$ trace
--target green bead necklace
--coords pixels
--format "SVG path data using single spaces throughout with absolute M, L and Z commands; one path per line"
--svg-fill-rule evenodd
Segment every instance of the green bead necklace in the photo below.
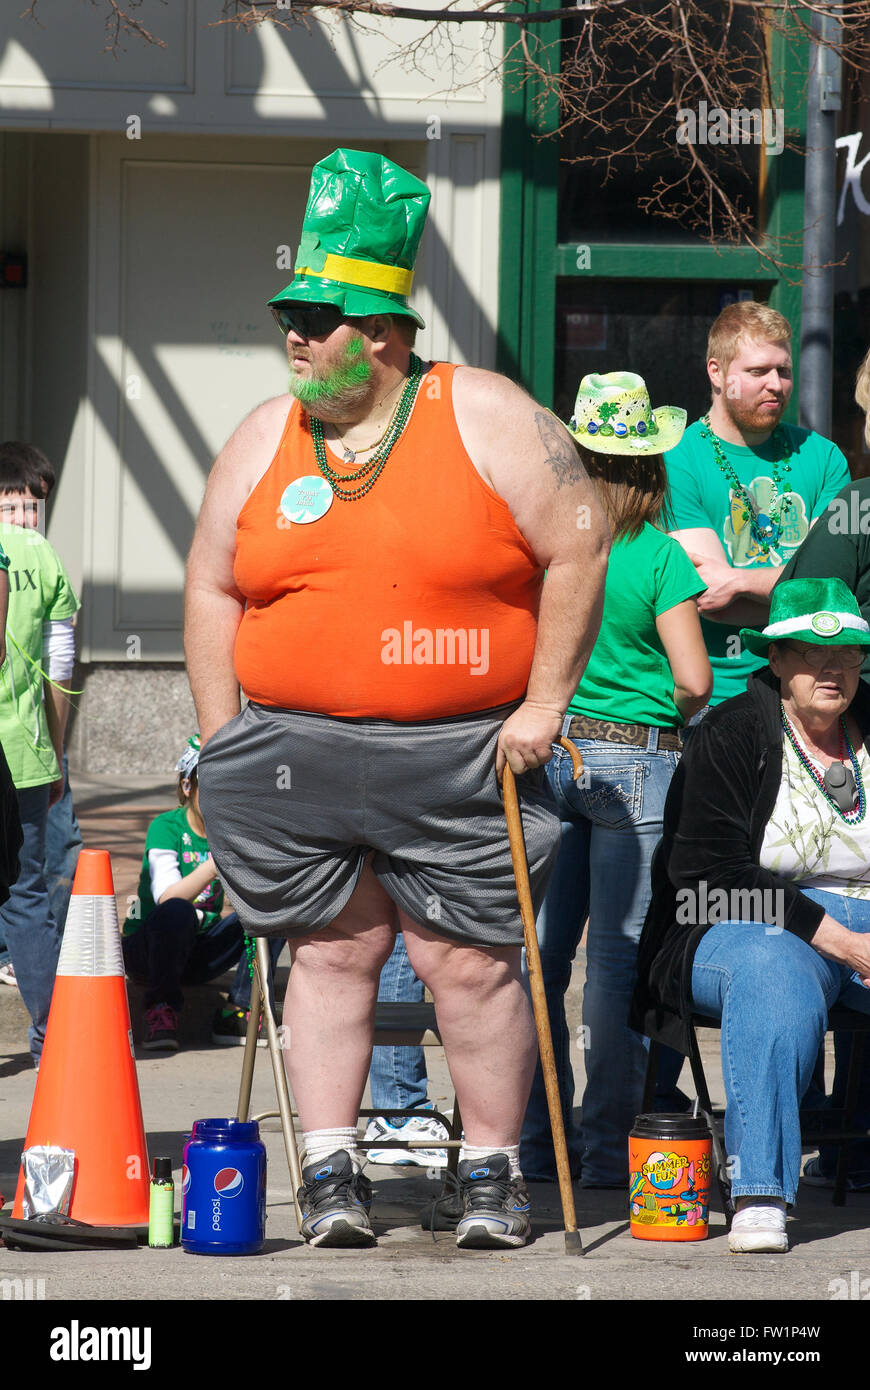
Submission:
M 849 810 L 844 810 L 829 790 L 826 777 L 822 777 L 813 765 L 800 743 L 781 703 L 780 710 L 782 727 L 791 745 L 801 764 L 810 775 L 822 794 L 840 818 L 851 825 L 858 824 L 864 820 L 867 806 L 866 795 L 858 759 L 850 738 L 844 717 L 840 715 L 840 761 L 845 765 L 846 749 L 852 766 L 853 783 L 857 790 L 856 804 Z
M 384 467 L 392 450 L 408 422 L 423 375 L 423 363 L 411 352 L 408 379 L 397 404 L 386 432 L 371 458 L 353 472 L 337 474 L 328 461 L 322 421 L 313 415 L 309 418 L 317 468 L 328 482 L 336 498 L 343 501 L 359 500 L 374 486 Z M 360 482 L 361 486 L 350 489 L 347 484 Z
M 781 490 L 781 484 L 787 479 L 791 469 L 790 461 L 792 450 L 784 433 L 778 426 L 773 433 L 772 440 L 782 453 L 782 457 L 772 463 L 773 472 L 774 494 L 769 514 L 758 512 L 747 489 L 740 481 L 725 455 L 720 440 L 711 428 L 709 411 L 701 421 L 701 437 L 710 440 L 717 465 L 744 506 L 742 519 L 749 522 L 751 534 L 764 555 L 768 555 L 771 548 L 779 543 L 782 529 L 781 523 L 782 513 L 790 504 L 787 497 L 788 486 Z

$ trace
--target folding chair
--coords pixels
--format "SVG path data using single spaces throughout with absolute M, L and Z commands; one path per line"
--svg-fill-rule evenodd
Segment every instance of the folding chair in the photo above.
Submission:
M 870 1137 L 870 1130 L 855 1127 L 854 1120 L 864 1054 L 865 1036 L 870 1030 L 870 1015 L 835 1006 L 829 1013 L 827 1031 L 852 1032 L 853 1038 L 843 1107 L 801 1111 L 801 1132 L 804 1143 L 838 1145 L 839 1151 L 832 1201 L 837 1207 L 845 1204 L 849 1157 L 852 1141 Z M 722 1134 L 724 1110 L 713 1110 L 696 1033 L 697 1028 L 721 1029 L 720 1020 L 693 1014 L 689 1019 L 689 1060 L 700 1112 L 708 1124 L 712 1140 L 717 1180 L 726 1216 L 731 1208 L 729 1171 Z M 642 1107 L 645 1114 L 653 1109 L 660 1040 L 651 1035 Z
M 278 1028 L 268 994 L 269 953 L 265 938 L 258 937 L 256 944 L 251 993 L 251 1004 L 244 1050 L 237 1116 L 241 1120 L 248 1119 L 257 1042 L 261 1016 L 264 1021 L 278 1104 L 278 1111 L 269 1111 L 250 1117 L 258 1122 L 269 1118 L 280 1118 L 291 1183 L 297 1224 L 301 1225 L 302 1216 L 297 1194 L 302 1184 L 301 1168 L 293 1121 L 299 1113 L 293 1110 L 284 1064 Z M 390 1003 L 376 1005 L 374 1046 L 441 1046 L 441 1041 L 433 1004 Z M 447 1171 L 455 1177 L 461 1144 L 462 1122 L 458 1104 L 454 1095 L 452 1119 L 438 1111 L 426 1111 L 426 1116 L 438 1119 L 448 1129 L 449 1139 L 438 1141 L 437 1146 L 448 1151 Z M 360 1148 L 394 1148 L 408 1150 L 433 1147 L 433 1140 L 379 1140 L 375 1143 L 358 1142 Z M 360 1109 L 359 1116 L 365 1119 L 376 1115 L 419 1117 L 417 1109 Z

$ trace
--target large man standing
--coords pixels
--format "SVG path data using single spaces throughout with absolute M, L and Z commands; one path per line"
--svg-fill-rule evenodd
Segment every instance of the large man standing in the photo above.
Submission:
M 740 646 L 739 627 L 766 623 L 770 592 L 786 564 L 830 500 L 849 479 L 847 461 L 834 443 L 806 429 L 780 423 L 792 393 L 791 327 L 781 314 L 756 301 L 741 301 L 725 307 L 711 327 L 707 350 L 707 370 L 713 398 L 708 414 L 688 427 L 678 447 L 665 455 L 670 489 L 672 534 L 684 545 L 708 588 L 697 600 L 714 677 L 711 705 L 744 691 L 750 673 L 764 663 Z
M 529 1237 L 528 1202 L 519 1171 L 518 1141 L 536 1058 L 535 1031 L 520 976 L 521 934 L 497 778 L 506 760 L 518 774 L 536 906 L 558 849 L 559 824 L 542 771 L 598 630 L 608 547 L 607 530 L 571 439 L 555 419 L 510 382 L 488 372 L 418 361 L 412 350 L 419 317 L 406 301 L 430 195 L 424 184 L 380 155 L 339 149 L 314 168 L 294 281 L 271 305 L 288 345 L 291 394 L 262 404 L 244 421 L 220 454 L 210 478 L 188 565 L 186 651 L 204 746 L 200 763 L 201 805 L 216 863 L 248 931 L 289 937 L 293 960 L 284 1012 L 288 1073 L 304 1132 L 303 1235 L 315 1245 L 373 1244 L 355 1125 L 369 1066 L 377 982 L 400 929 L 414 970 L 431 990 L 466 1132 L 459 1170 L 464 1209 L 456 1239 L 463 1246 L 518 1246 Z M 251 701 L 240 715 L 240 686 Z

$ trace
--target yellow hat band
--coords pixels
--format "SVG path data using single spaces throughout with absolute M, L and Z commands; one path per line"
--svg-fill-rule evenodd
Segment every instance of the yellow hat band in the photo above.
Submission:
M 410 293 L 414 272 L 408 269 L 327 253 L 323 268 L 317 272 L 309 267 L 297 267 L 295 274 L 335 280 L 340 282 L 400 295 L 406 295 Z

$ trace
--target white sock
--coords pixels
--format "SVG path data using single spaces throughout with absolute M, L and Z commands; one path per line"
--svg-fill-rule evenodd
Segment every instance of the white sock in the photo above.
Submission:
M 509 1162 L 511 1180 L 521 1179 L 522 1175 L 519 1160 L 519 1145 L 493 1144 L 486 1146 L 476 1146 L 463 1143 L 459 1153 L 459 1161 L 469 1160 L 477 1162 L 495 1153 L 503 1153 L 507 1155 Z
M 770 1206 L 775 1207 L 782 1211 L 787 1211 L 786 1200 L 769 1195 L 745 1195 L 736 1199 L 735 1210 L 738 1212 L 752 1206 Z
M 355 1126 L 308 1131 L 303 1133 L 304 1166 L 314 1163 L 320 1163 L 338 1150 L 345 1150 L 349 1155 L 353 1166 L 357 1171 L 361 1171 L 364 1161 L 358 1149 L 358 1132 Z

